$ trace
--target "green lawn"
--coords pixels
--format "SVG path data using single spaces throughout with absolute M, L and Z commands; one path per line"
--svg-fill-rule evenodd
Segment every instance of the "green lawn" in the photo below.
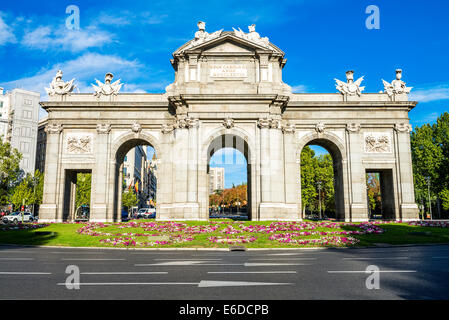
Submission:
M 285 248 L 298 247 L 369 246 L 377 244 L 412 244 L 435 243 L 449 243 L 449 228 L 412 226 L 405 223 L 392 223 L 375 225 L 374 229 L 384 231 L 379 234 L 355 234 L 347 235 L 342 233 L 350 231 L 361 231 L 372 226 L 368 224 L 347 224 L 328 222 L 323 226 L 316 222 L 306 221 L 301 223 L 281 222 L 234 222 L 230 220 L 214 220 L 210 222 L 157 222 L 146 220 L 138 220 L 130 223 L 92 224 L 71 224 L 67 223 L 51 224 L 43 228 L 24 230 L 4 230 L 4 226 L 0 227 L 0 244 L 42 245 L 86 247 L 157 247 L 226 248 L 232 245 L 243 245 L 249 248 Z M 289 242 L 280 242 L 275 239 L 269 239 L 274 236 Z M 234 241 L 242 237 L 246 241 L 242 243 Z M 223 231 L 228 230 L 236 234 L 227 234 Z M 318 234 L 322 232 L 335 233 L 326 235 Z M 324 242 L 329 236 L 333 241 Z M 312 234 L 298 234 L 302 232 L 312 232 Z M 227 237 L 233 242 L 224 242 Z M 321 241 L 317 244 L 310 241 Z M 301 243 L 301 241 L 309 241 L 309 243 Z M 118 240 L 114 246 L 114 239 Z M 79 233 L 80 229 L 86 232 Z M 290 230 L 295 228 L 300 230 Z M 186 241 L 176 241 L 180 239 Z

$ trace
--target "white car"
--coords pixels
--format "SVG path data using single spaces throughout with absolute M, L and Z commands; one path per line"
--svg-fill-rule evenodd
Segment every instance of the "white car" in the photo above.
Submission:
M 9 215 L 4 216 L 2 219 L 3 223 L 12 223 L 16 224 L 20 222 L 22 222 L 22 212 L 14 212 Z M 33 216 L 31 212 L 24 212 L 23 215 L 23 222 L 32 222 L 36 220 Z
M 149 219 L 150 218 L 155 218 L 156 209 L 154 208 L 143 208 L 138 211 L 137 216 L 139 218 Z

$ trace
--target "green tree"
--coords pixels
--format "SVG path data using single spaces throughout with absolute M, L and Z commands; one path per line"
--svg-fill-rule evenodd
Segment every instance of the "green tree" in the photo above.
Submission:
M 22 180 L 22 182 L 16 187 L 15 187 L 10 199 L 15 208 L 19 208 L 22 204 L 27 206 L 32 204 L 34 199 L 33 194 L 33 189 L 30 185 L 30 178 L 26 178 Z
M 442 205 L 444 210 L 449 210 L 449 190 L 447 189 L 446 189 L 440 192 L 440 198 L 442 201 Z
M 0 205 L 4 205 L 9 203 L 9 199 L 12 194 L 14 187 L 18 185 L 22 176 L 23 176 L 23 172 L 19 166 L 22 156 L 17 149 L 11 147 L 11 143 L 3 141 L 3 136 L 0 136 Z
M 76 208 L 77 208 L 83 205 L 90 205 L 91 195 L 91 177 L 92 177 L 91 173 L 79 173 L 77 174 L 76 193 L 76 197 L 75 204 Z
M 127 190 L 122 193 L 122 204 L 125 208 L 126 206 L 128 210 L 129 213 L 129 211 L 132 207 L 137 205 L 139 201 L 138 202 L 137 196 L 134 192 L 130 190 Z

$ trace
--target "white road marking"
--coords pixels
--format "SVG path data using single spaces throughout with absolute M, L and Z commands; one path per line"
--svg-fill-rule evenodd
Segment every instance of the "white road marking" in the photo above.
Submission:
M 15 260 L 19 261 L 30 260 L 34 260 L 34 258 L 0 258 L 0 260 Z
M 52 254 L 103 254 L 106 252 L 49 252 Z
M 244 263 L 245 268 L 246 267 L 250 267 L 267 266 L 286 266 L 303 265 L 309 265 L 307 264 L 289 263 Z
M 200 283 L 196 282 L 120 282 L 116 283 L 70 283 L 71 286 L 77 285 L 84 286 L 99 286 L 118 285 L 197 285 Z M 57 285 L 61 286 L 65 286 L 67 284 L 65 283 L 58 283 Z
M 240 286 L 266 286 L 287 285 L 292 285 L 292 283 L 278 283 L 258 282 L 254 282 L 232 281 L 209 281 L 203 280 L 199 283 L 198 287 L 219 287 Z
M 375 272 L 386 273 L 413 273 L 418 272 L 415 270 L 380 270 Z M 359 271 L 349 271 L 344 270 L 340 271 L 326 271 L 329 273 L 367 273 L 373 273 L 370 271 L 365 271 L 367 270 Z
M 166 259 L 154 259 L 152 260 L 159 261 L 186 261 L 185 259 L 168 258 Z M 205 261 L 219 261 L 223 259 L 196 259 L 193 261 L 200 261 L 198 262 Z M 191 261 L 192 260 L 187 260 L 187 261 Z
M 258 260 L 257 261 L 261 260 L 266 261 L 286 261 L 284 260 L 289 261 L 306 260 L 315 260 L 318 258 L 251 258 L 253 259 L 248 259 L 254 261 Z
M 132 285 L 136 286 L 143 285 L 193 285 L 204 288 L 209 287 L 220 287 L 243 286 L 268 286 L 287 285 L 291 285 L 294 283 L 279 283 L 257 282 L 252 282 L 230 281 L 213 281 L 203 280 L 199 282 L 115 282 L 103 283 L 99 282 L 85 283 L 70 283 L 70 285 L 91 286 L 112 286 L 116 285 L 121 286 Z M 57 283 L 58 286 L 65 286 L 67 283 Z
M 223 272 L 207 272 L 210 274 L 295 274 L 298 272 L 294 271 L 238 271 L 234 272 L 230 271 L 225 271 Z
M 50 275 L 53 273 L 41 272 L 0 272 L 0 275 Z
M 61 259 L 61 260 L 66 261 L 124 261 L 127 259 L 100 259 L 92 258 L 94 259 L 82 258 L 69 258 L 65 259 Z
M 437 256 L 435 257 L 431 257 L 434 259 L 449 259 L 449 256 Z
M 82 272 L 79 274 L 86 275 L 135 275 L 154 274 L 168 274 L 168 272 Z
M 360 257 L 356 257 L 354 258 L 341 258 L 344 260 L 400 260 L 409 259 L 409 257 L 372 257 L 366 258 Z
M 192 265 L 199 266 L 213 266 L 215 265 L 220 266 L 239 265 L 243 265 L 241 264 L 231 264 L 211 263 L 205 263 L 210 261 L 170 261 L 168 262 L 163 262 L 151 264 L 135 264 L 134 266 L 185 266 L 194 266 Z

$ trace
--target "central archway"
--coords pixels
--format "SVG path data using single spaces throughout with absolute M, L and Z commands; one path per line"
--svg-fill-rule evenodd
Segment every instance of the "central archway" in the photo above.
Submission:
M 250 150 L 248 142 L 240 136 L 233 134 L 224 133 L 214 138 L 210 143 L 207 150 L 206 178 L 206 186 L 211 185 L 209 180 L 211 167 L 210 168 L 211 159 L 217 152 L 223 149 L 234 149 L 240 152 L 244 157 L 246 161 L 247 185 L 247 193 L 246 216 L 249 221 L 255 218 L 253 211 L 254 207 L 253 200 L 253 182 L 252 184 L 253 176 L 252 169 L 253 169 Z M 209 212 L 209 188 L 207 188 L 206 207 Z M 233 156 L 232 159 L 236 159 Z
M 335 204 L 335 218 L 338 220 L 343 221 L 349 218 L 347 214 L 345 199 L 345 169 L 344 164 L 345 160 L 344 147 L 337 138 L 329 134 L 322 135 L 312 134 L 303 139 L 301 144 L 298 149 L 297 154 L 298 163 L 300 164 L 301 154 L 305 146 L 313 146 L 311 145 L 319 146 L 327 150 L 332 159 L 333 173 L 334 198 Z M 300 203 L 299 210 L 301 210 L 301 216 L 304 220 L 303 211 L 303 206 L 301 186 L 301 166 L 299 164 L 300 171 L 299 169 L 300 195 L 299 193 Z
M 125 188 L 124 183 L 126 187 L 136 192 L 138 199 L 137 207 L 156 207 L 156 214 L 157 212 L 158 202 L 156 198 L 156 192 L 159 186 L 159 179 L 157 179 L 150 174 L 152 163 L 157 163 L 156 159 L 160 154 L 154 139 L 148 135 L 140 133 L 139 135 L 132 134 L 128 134 L 122 137 L 115 143 L 112 152 L 114 163 L 110 178 L 113 183 L 113 190 L 110 190 L 112 208 L 111 217 L 113 221 L 120 221 L 122 218 L 122 194 Z M 126 159 L 129 155 L 131 150 L 140 148 L 143 158 L 137 159 L 139 155 L 136 149 L 136 159 L 132 161 L 137 169 L 141 168 L 139 175 L 131 174 L 135 178 L 129 179 L 130 173 L 126 172 L 125 162 L 133 159 Z M 148 153 L 147 147 L 151 147 L 154 153 L 151 158 Z

